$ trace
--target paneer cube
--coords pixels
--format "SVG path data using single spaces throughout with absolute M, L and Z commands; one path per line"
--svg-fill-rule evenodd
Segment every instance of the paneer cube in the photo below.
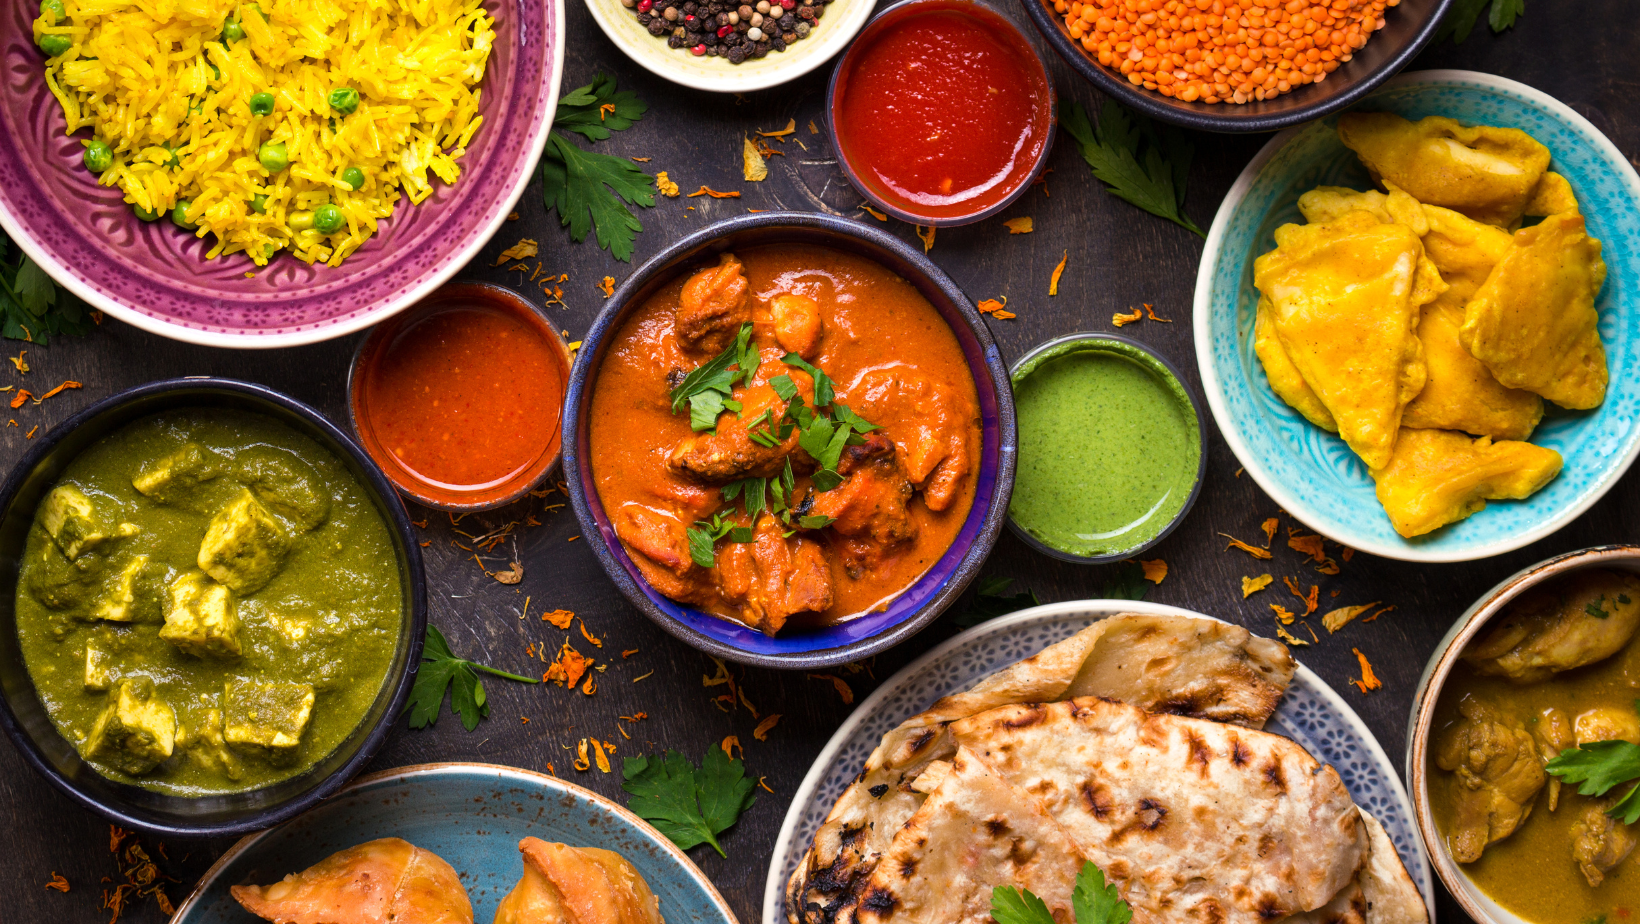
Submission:
M 212 519 L 197 556 L 198 566 L 213 578 L 240 594 L 250 594 L 266 585 L 280 570 L 289 547 L 289 540 L 283 526 L 256 498 L 250 491 L 246 490 Z
M 311 719 L 315 696 L 314 688 L 308 684 L 284 681 L 266 681 L 234 679 L 226 683 L 223 703 L 225 714 L 223 736 L 229 745 L 239 750 L 256 752 L 273 759 L 293 755 Z
M 160 637 L 171 642 L 184 652 L 203 658 L 229 659 L 238 657 L 242 654 L 236 603 L 230 589 L 210 580 L 206 575 L 196 572 L 177 578 L 170 586 L 165 606 L 165 623 L 159 632 Z
M 109 579 L 104 595 L 92 606 L 91 618 L 117 622 L 131 622 L 136 614 L 137 580 L 149 560 L 148 555 L 135 555 Z
M 162 503 L 173 501 L 197 485 L 215 478 L 221 473 L 223 460 L 217 453 L 194 442 L 188 442 L 176 451 L 150 462 L 144 466 L 132 480 L 133 485 L 139 492 Z
M 116 666 L 112 654 L 95 641 L 87 643 L 84 682 L 85 689 L 93 691 L 107 691 L 117 679 L 115 671 Z
M 179 727 L 175 744 L 191 761 L 208 771 L 220 774 L 231 780 L 239 780 L 243 775 L 243 767 L 238 757 L 225 743 L 223 733 L 224 721 L 222 711 L 216 708 L 203 709 L 197 720 Z
M 134 524 L 124 523 L 111 527 L 99 514 L 90 498 L 78 488 L 65 484 L 54 488 L 43 503 L 40 516 L 42 525 L 67 558 L 72 560 L 110 539 L 128 537 L 140 531 Z
M 146 677 L 133 677 L 122 680 L 110 691 L 108 705 L 96 721 L 84 747 L 83 756 L 134 776 L 148 773 L 173 754 L 176 726 L 174 710 L 156 691 L 152 680 Z

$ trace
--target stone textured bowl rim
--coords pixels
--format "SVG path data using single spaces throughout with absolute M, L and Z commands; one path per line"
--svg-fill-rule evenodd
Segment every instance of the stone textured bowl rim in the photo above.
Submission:
M 543 0 L 551 18 L 550 35 L 552 41 L 550 71 L 540 115 L 529 140 L 519 149 L 520 160 L 512 166 L 511 189 L 496 201 L 489 214 L 450 255 L 441 260 L 435 270 L 386 301 L 338 320 L 321 322 L 296 331 L 264 334 L 253 330 L 226 332 L 168 321 L 129 306 L 90 285 L 49 250 L 12 211 L 5 193 L 0 190 L 0 228 L 49 276 L 93 308 L 150 333 L 197 345 L 243 349 L 271 349 L 311 344 L 351 334 L 368 327 L 416 303 L 460 272 L 497 233 L 533 178 L 551 128 L 561 83 L 566 42 L 563 0 Z M 413 206 L 402 196 L 395 208 L 395 217 Z M 514 92 L 515 87 L 497 88 L 501 92 Z M 36 92 L 45 93 L 43 81 Z
M 454 773 L 493 773 L 499 781 L 512 782 L 560 793 L 565 798 L 582 800 L 642 831 L 691 879 L 711 898 L 715 909 L 727 924 L 738 924 L 738 918 L 712 882 L 686 854 L 650 824 L 620 804 L 591 790 L 550 774 L 506 765 L 468 761 L 448 761 L 408 765 L 362 776 L 334 794 L 339 797 L 367 788 L 425 777 L 434 777 Z M 217 878 L 238 858 L 264 840 L 278 834 L 282 825 L 247 834 L 226 850 L 200 878 L 188 895 L 178 906 L 172 920 L 181 924 Z M 285 824 L 300 822 L 301 817 L 286 820 Z
M 1198 130 L 1227 133 L 1265 132 L 1297 126 L 1353 105 L 1412 61 L 1434 37 L 1453 0 L 1437 0 L 1425 20 L 1415 26 L 1404 44 L 1362 72 L 1340 77 L 1348 68 L 1365 65 L 1359 53 L 1320 83 L 1299 87 L 1277 99 L 1281 104 L 1266 107 L 1266 103 L 1230 104 L 1186 103 L 1134 85 L 1090 56 L 1070 36 L 1059 16 L 1041 0 L 1021 0 L 1030 18 L 1046 40 L 1074 71 L 1094 84 L 1102 93 L 1152 118 Z M 1292 99 L 1319 94 L 1316 99 L 1294 105 Z M 1375 35 L 1365 48 L 1370 49 L 1374 41 L 1386 41 L 1382 35 Z M 1407 12 L 1397 7 L 1386 10 L 1387 15 Z
M 1417 686 L 1409 719 L 1405 766 L 1417 827 L 1435 872 L 1468 915 L 1485 924 L 1534 924 L 1497 904 L 1475 887 L 1452 857 L 1434 821 L 1429 801 L 1427 764 L 1435 711 L 1444 685 L 1464 649 L 1493 617 L 1524 591 L 1547 580 L 1586 568 L 1613 567 L 1640 573 L 1640 545 L 1606 545 L 1569 552 L 1529 566 L 1508 577 L 1486 592 L 1457 619 L 1428 661 Z
M 403 550 L 402 565 L 411 582 L 404 590 L 407 607 L 401 618 L 410 629 L 402 674 L 383 677 L 388 703 L 373 726 L 366 731 L 355 752 L 319 783 L 277 804 L 250 810 L 227 821 L 202 824 L 166 823 L 90 793 L 55 767 L 11 709 L 9 695 L 0 698 L 0 727 L 30 767 L 74 801 L 113 822 L 159 836 L 193 837 L 243 835 L 289 819 L 331 796 L 376 755 L 404 711 L 420 664 L 427 620 L 426 584 L 420 547 L 408 515 L 394 487 L 369 456 L 340 429 L 312 407 L 264 386 L 233 379 L 199 376 L 156 381 L 119 392 L 76 413 L 36 441 L 13 468 L 0 488 L 0 514 L 8 512 L 31 473 L 59 444 L 82 425 L 131 403 L 154 396 L 198 394 L 202 399 L 227 392 L 256 404 L 270 405 L 302 419 L 332 443 L 324 448 L 353 462 L 365 476 L 360 486 L 378 501 L 388 528 Z M 15 578 L 7 574 L 2 592 L 15 593 Z M 35 696 L 31 680 L 28 694 Z
M 833 215 L 803 212 L 769 212 L 729 218 L 686 236 L 648 260 L 617 289 L 585 335 L 577 356 L 565 403 L 563 472 L 577 520 L 606 573 L 632 604 L 668 633 L 703 652 L 740 663 L 780 669 L 816 669 L 860 659 L 898 644 L 923 629 L 956 600 L 977 575 L 1003 528 L 1017 460 L 1017 431 L 1008 373 L 998 348 L 973 303 L 922 251 L 877 228 Z M 983 521 L 973 524 L 973 511 L 953 544 L 912 587 L 913 592 L 934 572 L 946 572 L 917 608 L 864 637 L 849 639 L 848 628 L 880 614 L 875 613 L 813 631 L 816 636 L 839 636 L 843 641 L 835 646 L 801 645 L 767 651 L 750 651 L 701 631 L 662 609 L 627 567 L 628 557 L 611 530 L 606 534 L 588 490 L 592 474 L 582 446 L 589 425 L 580 404 L 589 401 L 605 341 L 644 297 L 723 237 L 757 232 L 776 242 L 781 231 L 833 239 L 848 238 L 891 254 L 922 276 L 920 289 L 936 291 L 957 310 L 980 351 L 996 405 L 996 463 L 992 470 L 983 447 L 974 505 L 989 497 Z M 982 416 L 986 413 L 984 389 L 977 380 Z M 837 247 L 822 240 L 816 245 Z
M 1447 562 L 1479 560 L 1522 548 L 1563 528 L 1598 502 L 1614 487 L 1640 454 L 1640 431 L 1636 431 L 1618 459 L 1599 480 L 1596 488 L 1536 526 L 1450 550 L 1412 544 L 1381 542 L 1319 512 L 1297 488 L 1273 476 L 1243 436 L 1225 398 L 1225 384 L 1215 359 L 1213 322 L 1214 306 L 1214 279 L 1234 215 L 1268 163 L 1307 126 L 1295 126 L 1273 137 L 1242 171 L 1223 200 L 1210 227 L 1198 267 L 1193 306 L 1194 339 L 1202 388 L 1216 425 L 1234 455 L 1258 485 L 1281 507 L 1326 537 L 1369 554 L 1404 561 Z M 1562 102 L 1530 86 L 1495 75 L 1464 70 L 1442 69 L 1400 74 L 1379 88 L 1383 91 L 1449 84 L 1471 85 L 1517 95 L 1528 100 L 1584 134 L 1634 198 L 1640 200 L 1640 174 L 1605 134 Z M 1605 253 L 1610 260 L 1634 259 L 1607 247 Z M 1250 265 L 1254 254 L 1245 257 Z

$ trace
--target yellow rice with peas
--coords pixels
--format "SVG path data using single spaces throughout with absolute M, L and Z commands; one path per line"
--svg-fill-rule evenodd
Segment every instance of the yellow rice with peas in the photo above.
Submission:
M 372 236 L 379 220 L 391 215 L 402 193 L 417 204 L 433 193 L 429 172 L 446 184 L 456 182 L 465 148 L 481 125 L 479 88 L 494 39 L 494 22 L 475 0 L 49 0 L 34 25 L 35 40 L 49 55 L 45 81 L 63 109 L 69 133 L 89 126 L 87 163 L 147 221 L 166 215 L 198 236 L 215 235 L 209 257 L 243 252 L 261 266 L 283 248 L 306 261 L 337 265 Z

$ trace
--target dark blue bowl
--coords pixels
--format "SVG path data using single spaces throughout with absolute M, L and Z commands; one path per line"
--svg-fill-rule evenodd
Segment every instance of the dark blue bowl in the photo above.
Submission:
M 1017 434 L 1007 367 L 979 314 L 961 290 L 918 250 L 880 230 L 846 219 L 813 213 L 771 212 L 731 218 L 688 236 L 646 262 L 614 294 L 585 337 L 569 382 L 564 423 L 564 469 L 572 503 L 583 530 L 607 573 L 636 607 L 672 635 L 707 653 L 739 662 L 777 668 L 810 669 L 856 660 L 895 645 L 923 629 L 963 592 L 988 556 L 1005 521 L 1015 473 Z M 797 630 L 771 638 L 751 628 L 682 605 L 661 595 L 647 583 L 622 546 L 597 495 L 590 464 L 588 414 L 596 377 L 614 330 L 653 293 L 681 275 L 714 261 L 723 251 L 773 243 L 820 245 L 870 258 L 912 283 L 942 316 L 956 336 L 973 374 L 982 417 L 982 453 L 973 507 L 949 550 L 912 586 L 884 610 L 816 630 Z
M 425 584 L 420 548 L 401 499 L 383 473 L 354 442 L 313 408 L 251 382 L 192 376 L 150 383 L 116 394 L 72 416 L 32 444 L 0 489 L 0 724 L 28 764 L 75 801 L 118 824 L 162 836 L 238 836 L 269 827 L 305 811 L 336 792 L 373 757 L 404 710 L 420 659 L 427 619 Z M 15 629 L 15 600 L 20 558 L 39 503 L 70 462 L 96 441 L 129 423 L 163 411 L 195 407 L 232 409 L 267 415 L 307 436 L 336 455 L 358 480 L 389 527 L 403 591 L 403 616 L 398 642 L 380 692 L 351 735 L 341 745 L 302 774 L 269 786 L 241 793 L 190 798 L 159 793 L 104 777 L 81 759 L 74 746 L 60 735 L 47 715 L 24 664 Z

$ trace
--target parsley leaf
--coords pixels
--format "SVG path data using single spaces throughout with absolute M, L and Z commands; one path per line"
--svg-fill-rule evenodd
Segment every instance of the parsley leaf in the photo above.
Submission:
M 846 424 L 856 433 L 862 434 L 876 430 L 879 426 L 870 423 L 846 406 L 839 403 L 834 402 L 832 406 L 832 416 L 833 420 Z
M 770 379 L 769 384 L 782 401 L 790 402 L 798 394 L 799 389 L 792 378 L 788 375 L 780 375 Z
M 1136 562 L 1128 561 L 1116 565 L 1113 576 L 1102 588 L 1101 597 L 1105 599 L 1120 599 L 1143 600 L 1151 586 L 1145 579 L 1143 567 Z
M 623 131 L 640 119 L 649 107 L 632 91 L 616 93 L 616 78 L 600 73 L 594 76 L 591 84 L 573 90 L 559 100 L 553 123 L 554 127 L 578 133 L 595 142 L 608 139 L 612 131 Z
M 654 179 L 623 157 L 585 151 L 568 141 L 567 134 L 550 134 L 540 162 L 544 202 L 549 209 L 556 209 L 563 225 L 569 228 L 572 241 L 582 242 L 594 228 L 599 245 L 623 262 L 630 262 L 635 237 L 644 227 L 627 206 L 654 207 Z M 608 139 L 611 130 L 623 130 L 641 118 L 647 107 L 630 92 L 615 93 L 615 79 L 599 73 L 589 85 L 574 90 L 560 101 L 555 117 L 556 128 L 577 132 L 594 141 Z
M 1450 37 L 1454 44 L 1460 44 L 1467 38 L 1483 12 L 1491 5 L 1487 20 L 1492 32 L 1497 33 L 1512 27 L 1519 16 L 1524 14 L 1524 0 L 1455 0 L 1436 35 L 1437 41 Z
M 1073 138 L 1096 178 L 1106 184 L 1113 195 L 1205 238 L 1205 233 L 1185 214 L 1186 180 L 1194 149 L 1180 130 L 1156 126 L 1143 116 L 1133 114 L 1108 98 L 1102 104 L 1097 128 L 1091 124 L 1081 106 L 1067 99 L 1060 107 L 1060 125 Z
M 736 410 L 740 404 L 728 400 L 736 383 L 751 376 L 756 370 L 755 360 L 748 359 L 748 351 L 755 357 L 756 349 L 750 342 L 754 326 L 747 322 L 739 329 L 736 343 L 718 355 L 686 375 L 670 392 L 673 414 L 679 413 L 687 402 L 690 408 L 691 426 L 694 431 L 708 431 L 714 428 L 719 415 L 732 404 Z
M 1588 796 L 1602 796 L 1618 784 L 1640 777 L 1640 746 L 1624 741 L 1598 741 L 1562 751 L 1560 755 L 1544 764 L 1546 772 L 1569 783 L 1579 783 L 1578 793 Z
M 429 624 L 426 631 L 422 659 L 408 702 L 409 728 L 421 728 L 435 724 L 447 689 L 450 693 L 451 711 L 459 716 L 466 730 L 471 732 L 488 712 L 487 696 L 476 672 L 481 671 L 503 678 L 526 683 L 539 683 L 536 679 L 506 672 L 455 656 L 446 639 L 437 628 Z
M 825 407 L 831 404 L 834 398 L 834 388 L 833 381 L 822 370 L 806 361 L 797 352 L 790 352 L 781 358 L 784 363 L 801 369 L 810 374 L 814 384 L 814 407 Z
M 54 281 L 19 248 L 15 248 L 4 232 L 0 230 L 0 336 L 45 345 L 56 335 L 85 335 L 96 327 L 89 307 L 67 290 L 60 290 Z
M 747 478 L 727 483 L 721 488 L 721 495 L 724 500 L 731 501 L 738 497 L 742 498 L 743 508 L 746 515 L 755 523 L 757 516 L 765 507 L 768 478 Z
M 971 606 L 956 617 L 956 625 L 961 628 L 969 628 L 993 618 L 1023 609 L 1040 605 L 1040 601 L 1032 590 L 1027 589 L 1017 594 L 1007 595 L 1008 588 L 1015 582 L 1011 577 L 988 576 L 980 579 L 974 601 Z
M 737 526 L 724 511 L 718 511 L 710 521 L 697 521 L 685 530 L 692 560 L 703 569 L 715 567 L 715 547 L 717 542 L 725 538 L 734 543 L 751 543 L 754 539 L 754 530 L 750 527 Z
M 798 522 L 802 528 L 811 530 L 824 528 L 834 522 L 835 518 L 823 515 L 810 515 L 799 517 Z
M 1043 901 L 1028 889 L 1022 889 L 1009 886 L 993 887 L 991 903 L 991 915 L 996 924 L 1053 924 L 1054 919 Z
M 1586 614 L 1599 619 L 1604 619 L 1608 618 L 1610 614 L 1603 608 L 1604 596 L 1598 598 L 1594 601 L 1586 604 L 1585 609 Z
M 1102 871 L 1090 862 L 1085 862 L 1078 876 L 1072 900 L 1076 924 L 1129 924 L 1132 917 L 1131 907 L 1122 898 L 1114 885 L 1108 885 Z M 996 924 L 1053 924 L 1054 920 L 1045 903 L 1028 889 L 1000 885 L 992 890 L 991 915 Z
M 756 802 L 755 780 L 746 777 L 741 760 L 731 760 L 721 748 L 714 746 L 708 750 L 698 770 L 682 753 L 669 750 L 660 758 L 644 756 L 623 759 L 623 789 L 632 794 L 629 804 L 631 810 L 652 824 L 679 847 L 686 850 L 703 843 L 708 844 L 722 856 L 727 856 L 716 836 L 735 824 L 739 817 Z

